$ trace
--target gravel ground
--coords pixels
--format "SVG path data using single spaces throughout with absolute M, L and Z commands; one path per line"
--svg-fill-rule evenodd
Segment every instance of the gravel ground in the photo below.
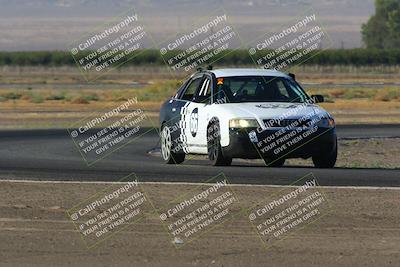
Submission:
M 335 167 L 350 168 L 386 168 L 395 169 L 400 168 L 400 138 L 388 138 L 376 139 L 339 140 L 338 153 L 338 158 Z M 311 159 L 306 160 L 296 159 L 290 159 L 285 163 L 288 165 L 312 166 L 312 162 Z
M 329 202 L 330 208 L 328 214 L 315 222 L 286 236 L 284 240 L 275 243 L 267 250 L 250 224 L 246 214 L 241 213 L 231 220 L 217 227 L 190 243 L 178 245 L 178 250 L 171 242 L 171 238 L 161 224 L 159 216 L 149 210 L 143 220 L 131 225 L 93 248 L 88 249 L 66 213 L 68 209 L 108 186 L 102 184 L 62 183 L 45 183 L 13 182 L 1 181 L 0 189 L 0 266 L 185 266 L 352 266 L 397 266 L 400 259 L 400 211 L 399 190 L 387 189 L 319 188 Z M 281 194 L 282 187 L 255 186 L 236 186 L 231 188 L 240 201 L 233 204 L 232 210 L 246 209 L 274 194 Z M 143 184 L 143 189 L 156 208 L 162 207 L 177 197 L 198 187 L 191 185 Z

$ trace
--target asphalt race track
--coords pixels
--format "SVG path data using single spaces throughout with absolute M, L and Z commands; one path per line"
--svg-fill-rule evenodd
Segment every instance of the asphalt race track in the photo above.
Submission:
M 120 149 L 104 159 L 90 166 L 86 165 L 66 130 L 22 130 L 20 131 L 0 131 L 0 179 L 47 180 L 90 181 L 116 181 L 133 172 L 137 174 L 140 181 L 166 182 L 203 182 L 222 172 L 226 175 L 231 183 L 240 184 L 257 184 L 288 185 L 305 175 L 311 172 L 317 177 L 320 185 L 333 186 L 357 186 L 396 187 L 400 186 L 400 170 L 366 169 L 346 169 L 342 168 L 328 169 L 321 169 L 301 167 L 266 168 L 262 163 L 233 161 L 233 166 L 227 167 L 216 167 L 210 166 L 207 160 L 190 160 L 181 165 L 165 165 L 160 158 L 147 152 L 158 146 L 158 136 L 157 131 L 153 130 L 137 140 Z M 363 125 L 353 126 L 338 126 L 338 138 L 400 137 L 400 127 L 396 125 L 385 125 L 373 126 Z

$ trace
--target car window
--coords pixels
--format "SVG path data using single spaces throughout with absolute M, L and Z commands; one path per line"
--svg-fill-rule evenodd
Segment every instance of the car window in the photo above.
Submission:
M 205 78 L 202 84 L 202 85 L 199 90 L 198 93 L 199 96 L 211 96 L 211 82 L 209 78 L 207 78 L 209 77 Z
M 289 98 L 290 96 L 287 88 L 282 80 L 278 80 L 280 81 L 277 81 L 277 85 L 279 92 L 281 95 L 286 97 Z
M 198 89 L 194 98 L 194 101 L 200 103 L 207 103 L 211 102 L 211 79 L 207 77 L 202 81 L 202 82 L 200 87 Z
M 229 102 L 233 103 L 244 102 L 304 102 L 308 97 L 302 89 L 298 85 L 283 77 L 252 76 L 239 76 L 235 77 L 224 77 L 218 78 L 217 89 L 217 93 L 221 92 L 227 97 Z
M 174 94 L 174 98 L 181 98 L 179 97 L 183 94 L 182 93 L 186 87 L 187 83 L 188 85 L 189 80 L 186 80 L 179 88 L 175 95 Z
M 185 91 L 181 97 L 182 100 L 192 101 L 194 95 L 202 80 L 202 77 L 196 77 L 198 78 L 194 78 L 187 86 Z

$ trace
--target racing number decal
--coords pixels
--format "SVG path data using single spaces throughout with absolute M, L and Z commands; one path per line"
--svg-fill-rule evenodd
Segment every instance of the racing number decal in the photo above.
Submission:
M 190 116 L 190 131 L 193 137 L 195 137 L 197 133 L 198 127 L 198 108 L 194 108 Z
M 188 107 L 190 103 L 191 102 L 188 102 L 181 108 L 180 113 L 180 118 L 179 125 L 181 129 L 179 139 L 181 143 L 182 148 L 184 152 L 184 153 L 188 153 L 187 137 L 185 133 L 187 123 L 186 119 L 188 112 Z
M 189 150 L 193 150 L 198 145 L 200 136 L 201 135 L 199 123 L 201 120 L 199 111 L 200 107 L 195 107 L 196 103 L 187 102 L 182 108 L 180 112 L 181 117 L 179 123 L 180 128 L 181 128 L 179 140 L 181 143 L 182 149 L 186 154 L 192 152 Z

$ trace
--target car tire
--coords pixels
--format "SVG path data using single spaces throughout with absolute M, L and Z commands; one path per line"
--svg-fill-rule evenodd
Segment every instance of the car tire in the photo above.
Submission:
M 318 168 L 334 168 L 337 158 L 337 144 L 335 144 L 335 149 L 330 153 L 321 155 L 321 154 L 316 155 L 312 156 L 312 159 L 315 167 Z
M 163 159 L 166 164 L 179 164 L 185 161 L 185 154 L 183 153 L 176 153 L 172 151 L 173 149 L 173 144 L 172 139 L 171 132 L 168 126 L 164 125 L 161 130 L 161 155 Z
M 212 122 L 214 123 L 210 124 L 207 130 L 207 141 L 208 157 L 211 162 L 213 166 L 227 166 L 231 165 L 232 161 L 232 158 L 224 156 L 220 142 L 221 137 L 220 136 L 220 132 L 219 123 L 217 122 Z
M 285 161 L 284 157 L 283 159 L 270 159 L 264 158 L 264 161 L 267 167 L 283 167 L 285 162 Z

